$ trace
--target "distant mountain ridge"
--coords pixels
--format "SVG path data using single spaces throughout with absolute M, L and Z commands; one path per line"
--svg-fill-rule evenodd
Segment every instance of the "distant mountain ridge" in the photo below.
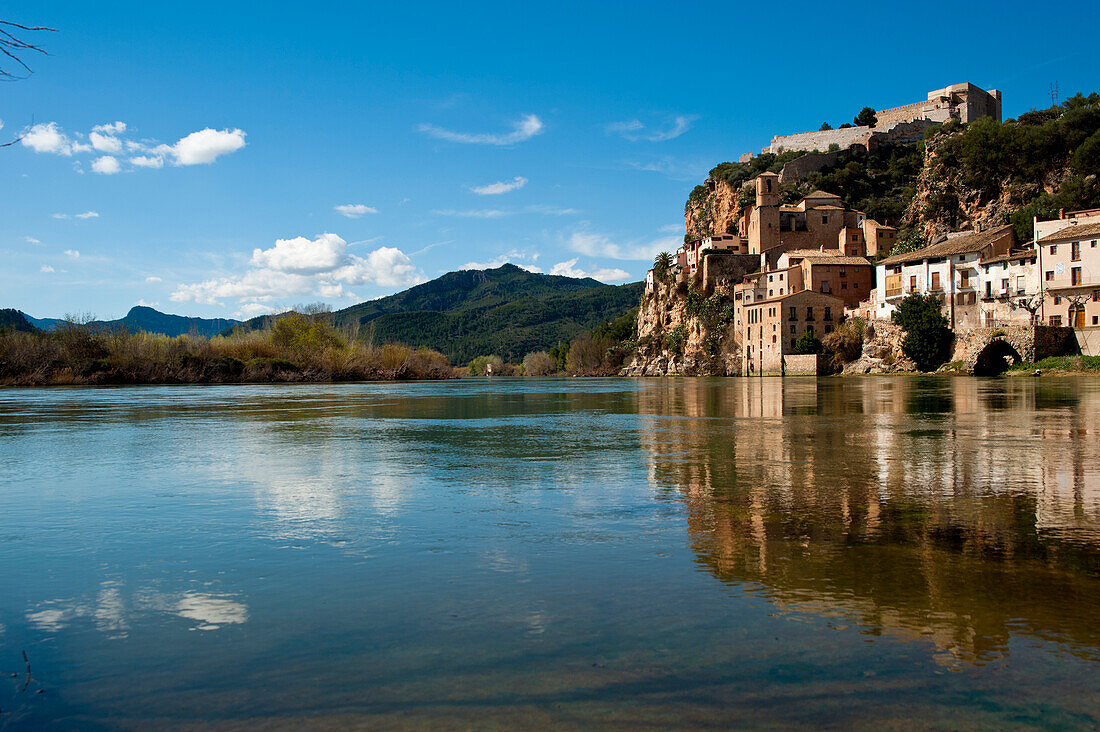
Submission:
M 426 346 L 444 353 L 454 364 L 463 364 L 480 355 L 495 354 L 517 363 L 529 352 L 546 349 L 627 313 L 641 301 L 642 283 L 611 286 L 590 278 L 575 278 L 529 272 L 510 263 L 494 269 L 456 271 L 390 296 L 350 306 L 334 313 L 335 326 L 358 331 L 359 337 L 378 343 L 399 342 L 415 347 Z M 269 317 L 258 317 L 244 323 L 247 329 L 260 329 L 269 322 Z
M 213 336 L 242 323 L 235 319 L 190 317 L 163 313 L 147 306 L 135 306 L 121 319 L 105 321 L 92 321 L 91 326 L 107 330 L 123 328 L 131 332 L 141 331 L 173 337 L 191 333 L 206 337 Z M 64 320 L 55 318 L 35 318 L 24 313 L 20 313 L 31 325 L 41 330 L 53 330 Z

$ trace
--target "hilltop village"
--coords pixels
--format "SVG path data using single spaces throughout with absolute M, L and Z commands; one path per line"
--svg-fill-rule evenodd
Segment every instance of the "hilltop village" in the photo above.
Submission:
M 736 195 L 742 206 L 728 213 L 728 231 L 689 239 L 667 260 L 648 272 L 638 320 L 638 352 L 622 373 L 635 375 L 678 374 L 762 375 L 811 374 L 830 369 L 864 373 L 914 369 L 901 350 L 902 333 L 891 317 L 903 299 L 912 294 L 935 296 L 955 337 L 951 362 L 960 370 L 997 372 L 1010 363 L 1075 352 L 1096 355 L 1100 347 L 1100 209 L 1059 212 L 1056 218 L 1035 221 L 1032 240 L 1020 241 L 1012 224 L 978 222 L 963 230 L 939 232 L 909 247 L 898 247 L 899 229 L 845 206 L 837 193 L 817 189 L 792 203 L 783 203 L 780 190 L 792 161 L 779 172 L 764 171 L 745 183 Z M 761 154 L 806 150 L 805 158 L 793 158 L 794 174 L 804 176 L 815 166 L 824 166 L 831 155 L 921 137 L 929 128 L 990 117 L 1000 123 L 1002 94 L 966 83 L 930 92 L 926 101 L 878 112 L 875 127 L 854 126 L 775 137 Z M 807 348 L 842 327 L 855 343 L 844 363 L 824 364 L 818 348 Z M 685 221 L 692 232 L 690 204 Z

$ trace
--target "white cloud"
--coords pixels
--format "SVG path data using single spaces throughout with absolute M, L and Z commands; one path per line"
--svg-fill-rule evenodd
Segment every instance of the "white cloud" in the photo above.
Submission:
M 312 241 L 304 237 L 277 240 L 273 248 L 265 250 L 254 248 L 251 263 L 256 266 L 282 272 L 301 274 L 311 274 L 333 270 L 341 263 L 346 247 L 346 242 L 340 237 L 334 234 L 326 233 Z
M 109 135 L 102 134 L 98 132 L 93 132 L 88 136 L 92 146 L 95 150 L 108 153 L 117 153 L 121 152 L 123 146 L 121 141 L 116 137 Z
M 117 122 L 95 126 L 92 128 L 94 133 L 102 133 L 110 135 L 118 135 L 127 131 L 127 124 L 121 121 L 115 121 Z
M 342 204 L 333 207 L 335 211 L 348 218 L 358 218 L 368 213 L 373 214 L 379 213 L 377 209 L 363 204 Z
M 513 124 L 513 130 L 508 133 L 466 133 L 456 132 L 427 123 L 419 125 L 419 131 L 431 137 L 464 144 L 481 144 L 501 146 L 511 145 L 528 140 L 544 131 L 544 124 L 537 115 L 531 114 L 525 116 Z
M 66 219 L 85 219 L 98 218 L 100 213 L 93 211 L 87 211 L 79 214 L 73 214 L 57 213 L 51 214 L 52 218 L 65 220 Z
M 71 258 L 76 259 L 80 257 L 80 253 L 78 250 L 68 249 L 63 252 L 66 256 Z
M 683 239 L 675 237 L 665 237 L 647 242 L 632 241 L 625 243 L 616 243 L 603 234 L 581 231 L 572 233 L 568 238 L 566 244 L 571 250 L 590 257 L 600 257 L 623 260 L 632 260 L 651 261 L 661 251 L 674 252 L 680 245 Z
M 424 277 L 416 268 L 409 257 L 396 247 L 380 247 L 363 257 L 347 253 L 347 242 L 335 234 L 325 233 L 312 240 L 302 237 L 278 240 L 270 249 L 254 249 L 250 263 L 250 269 L 240 276 L 211 279 L 196 283 L 179 285 L 170 297 L 174 301 L 192 301 L 207 304 L 219 304 L 222 299 L 235 299 L 252 303 L 269 303 L 277 299 L 306 296 L 337 297 L 353 297 L 343 287 L 370 283 L 387 288 L 406 287 L 424 281 Z
M 209 127 L 199 131 L 191 133 L 178 141 L 173 149 L 177 165 L 184 165 L 207 164 L 214 162 L 217 157 L 234 152 L 245 146 L 245 132 L 239 129 L 229 130 L 216 130 Z
M 550 275 L 558 275 L 575 278 L 591 278 L 605 282 L 622 282 L 631 278 L 630 274 L 624 270 L 617 268 L 598 268 L 590 272 L 577 268 L 578 257 L 555 264 L 550 271 Z
M 529 180 L 521 176 L 516 176 L 510 181 L 502 181 L 471 188 L 472 192 L 478 195 L 499 195 L 523 188 Z
M 162 282 L 162 278 L 157 276 L 148 276 L 145 278 L 145 282 L 150 283 L 157 283 Z
M 106 155 L 94 160 L 91 166 L 93 171 L 100 174 L 110 175 L 119 173 L 121 169 L 118 161 L 114 156 Z
M 698 117 L 681 115 L 675 117 L 668 128 L 655 130 L 646 126 L 640 121 L 636 119 L 623 122 L 617 122 L 606 125 L 606 131 L 610 134 L 617 134 L 630 141 L 662 142 L 679 137 L 690 129 L 692 123 Z
M 238 317 L 250 318 L 258 316 L 271 314 L 277 312 L 276 308 L 257 302 L 247 302 L 241 304 L 238 310 L 235 314 Z
M 662 233 L 676 233 L 684 231 L 684 224 L 680 223 L 675 224 L 671 224 L 659 227 L 658 231 Z
M 139 299 L 136 304 L 137 306 L 144 307 L 148 307 L 152 308 L 157 307 L 161 304 L 158 302 L 148 302 L 143 299 Z
M 28 236 L 24 236 L 23 238 L 25 242 L 35 245 L 40 245 L 41 241 L 36 238 Z
M 155 169 L 162 168 L 164 160 L 162 156 L 149 156 L 144 155 L 132 157 L 128 161 L 135 166 Z
M 36 124 L 24 133 L 21 139 L 21 144 L 33 150 L 37 153 L 50 153 L 68 156 L 72 155 L 72 142 L 61 130 L 55 122 Z
M 48 273 L 52 273 L 56 271 L 52 266 L 48 265 L 42 265 L 39 272 Z

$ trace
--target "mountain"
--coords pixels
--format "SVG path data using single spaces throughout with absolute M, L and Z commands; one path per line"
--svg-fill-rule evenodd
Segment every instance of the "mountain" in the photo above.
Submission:
M 210 338 L 241 323 L 237 320 L 218 318 L 212 319 L 182 316 L 163 313 L 149 307 L 135 305 L 123 318 L 109 321 L 95 321 L 90 324 L 94 327 L 109 330 L 124 328 L 130 332 L 144 331 L 150 333 L 161 334 L 171 337 L 192 333 Z M 36 318 L 20 313 L 29 323 L 41 330 L 53 330 L 64 320 L 51 318 Z
M 643 287 L 641 282 L 613 287 L 587 277 L 583 279 L 532 273 L 508 263 L 496 269 L 456 271 L 393 295 L 352 306 L 333 313 L 336 327 L 358 329 L 359 337 L 376 343 L 399 342 L 415 347 L 426 346 L 444 353 L 454 364 L 463 364 L 480 355 L 495 354 L 516 363 L 529 352 L 547 349 L 624 314 L 639 303 Z M 255 329 L 264 327 L 269 319 L 262 317 L 249 320 L 244 327 Z
M 27 332 L 32 332 L 36 330 L 35 326 L 30 322 L 22 312 L 12 309 L 0 309 L 0 331 L 5 330 L 11 330 Z

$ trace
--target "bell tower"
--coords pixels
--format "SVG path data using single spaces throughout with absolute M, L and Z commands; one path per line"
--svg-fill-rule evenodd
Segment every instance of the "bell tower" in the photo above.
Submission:
M 750 254 L 760 254 L 779 245 L 779 177 L 776 173 L 764 172 L 755 179 L 756 204 L 750 212 L 748 240 Z

